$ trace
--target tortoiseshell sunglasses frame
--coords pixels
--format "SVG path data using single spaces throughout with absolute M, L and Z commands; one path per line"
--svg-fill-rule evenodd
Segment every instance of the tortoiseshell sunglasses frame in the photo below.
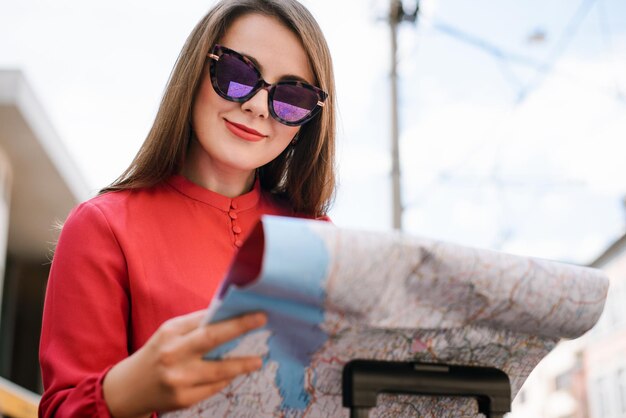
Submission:
M 304 82 L 297 80 L 286 80 L 271 84 L 265 81 L 256 65 L 247 57 L 235 51 L 220 45 L 216 44 L 207 56 L 211 60 L 210 71 L 211 81 L 214 89 L 218 95 L 227 100 L 240 103 L 245 102 L 255 95 L 260 89 L 264 89 L 268 91 L 268 108 L 273 118 L 283 124 L 290 126 L 300 126 L 314 118 L 324 105 L 324 102 L 329 95 L 319 88 Z M 234 56 L 251 68 L 257 76 L 258 81 L 249 93 L 241 97 L 233 97 L 228 95 L 220 89 L 217 79 L 215 64 L 219 60 L 221 56 L 226 54 Z M 313 91 L 317 97 L 317 102 L 315 106 L 306 117 L 296 121 L 287 121 L 279 117 L 274 110 L 273 101 L 274 89 L 280 85 L 289 85 L 299 87 Z

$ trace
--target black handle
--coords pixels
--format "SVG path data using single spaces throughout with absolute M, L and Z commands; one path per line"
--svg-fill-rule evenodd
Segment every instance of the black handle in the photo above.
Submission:
M 477 399 L 479 412 L 488 417 L 499 418 L 510 411 L 511 397 L 510 383 L 507 374 L 497 368 L 426 363 L 365 360 L 352 360 L 345 365 L 343 371 L 343 406 L 350 408 L 352 418 L 363 418 L 368 416 L 369 409 L 375 407 L 377 395 L 382 393 L 412 394 L 417 395 L 473 397 Z

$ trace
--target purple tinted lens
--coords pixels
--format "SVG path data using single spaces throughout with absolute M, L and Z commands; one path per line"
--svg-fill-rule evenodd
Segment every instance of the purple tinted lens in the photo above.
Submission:
M 303 119 L 311 112 L 310 110 L 301 108 L 287 103 L 274 100 L 274 110 L 277 115 L 283 120 L 290 122 L 294 122 Z
M 295 122 L 306 118 L 316 106 L 318 100 L 317 95 L 314 91 L 301 86 L 280 84 L 276 86 L 273 97 L 273 108 L 277 116 L 283 120 L 290 122 Z
M 254 70 L 246 63 L 235 57 L 224 53 L 216 63 L 216 77 L 219 88 L 223 94 L 233 98 L 240 98 L 246 96 L 251 92 L 258 81 L 258 77 Z
M 226 94 L 231 97 L 238 98 L 246 96 L 250 92 L 252 88 L 251 86 L 237 83 L 236 81 L 230 81 Z

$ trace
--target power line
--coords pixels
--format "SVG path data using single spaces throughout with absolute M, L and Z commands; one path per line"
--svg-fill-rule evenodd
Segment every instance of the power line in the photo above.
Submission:
M 583 0 L 571 17 L 545 60 L 539 60 L 520 54 L 510 52 L 491 42 L 466 32 L 458 28 L 435 19 L 427 19 L 418 11 L 416 18 L 428 20 L 434 29 L 486 53 L 495 59 L 507 81 L 513 86 L 518 93 L 510 110 L 514 110 L 541 86 L 542 82 L 552 74 L 566 75 L 572 78 L 579 78 L 562 70 L 555 71 L 555 65 L 559 58 L 567 49 L 575 37 L 585 19 L 594 5 L 595 0 Z M 568 180 L 560 181 L 545 181 L 540 184 L 531 184 L 510 179 L 503 179 L 500 170 L 501 162 L 494 158 L 491 173 L 481 178 L 480 182 L 487 182 L 492 186 L 501 203 L 500 231 L 494 243 L 494 248 L 501 248 L 514 237 L 515 231 L 507 221 L 506 213 L 510 210 L 506 191 L 512 188 L 519 188 L 530 187 L 538 193 L 543 194 L 568 187 L 583 187 L 585 182 Z M 486 143 L 477 147 L 473 152 L 467 153 L 455 164 L 456 168 L 451 167 L 440 172 L 440 175 L 422 189 L 421 196 L 425 194 L 424 190 L 431 190 L 444 183 L 458 182 L 454 174 L 470 160 L 468 154 L 473 154 L 488 145 Z M 511 65 L 520 65 L 534 70 L 534 77 L 527 83 L 523 83 L 511 69 Z M 608 49 L 612 50 L 610 28 L 605 20 L 603 32 Z M 626 104 L 616 79 L 615 92 L 611 92 L 613 97 Z M 496 147 L 499 151 L 503 145 L 503 136 L 500 136 Z M 407 207 L 415 206 L 415 195 Z M 589 81 L 580 79 L 576 81 Z
M 540 69 L 536 73 L 534 79 L 523 88 L 518 95 L 517 101 L 523 101 L 534 91 L 538 88 L 545 78 L 552 70 L 558 58 L 566 49 L 576 34 L 580 26 L 588 14 L 596 0 L 582 0 L 577 10 L 568 23 L 566 27 L 551 53 Z
M 626 105 L 626 95 L 618 89 L 617 94 L 614 88 L 607 90 L 604 85 L 588 80 L 562 69 L 555 71 L 554 66 L 556 60 L 562 53 L 574 36 L 576 31 L 595 0 L 590 0 L 581 4 L 567 26 L 555 48 L 546 60 L 538 60 L 522 54 L 510 52 L 500 46 L 439 19 L 430 18 L 422 13 L 418 13 L 419 18 L 430 25 L 433 29 L 468 45 L 480 50 L 496 60 L 500 64 L 499 68 L 505 79 L 515 89 L 517 96 L 516 100 L 523 101 L 532 91 L 537 89 L 544 78 L 551 74 L 558 75 L 569 79 L 577 83 L 583 83 L 610 96 L 621 103 Z M 519 65 L 535 71 L 534 81 L 524 84 L 511 70 L 510 65 Z
M 609 56 L 610 64 L 616 67 L 615 52 L 612 41 L 612 32 L 608 21 L 608 17 L 605 6 L 605 1 L 600 1 L 598 4 L 598 21 L 605 48 Z M 618 80 L 616 71 L 612 71 L 613 85 L 616 98 L 622 101 L 626 102 L 626 95 L 623 91 Z
M 584 0 L 579 6 L 576 12 L 570 20 L 547 60 L 540 62 L 523 55 L 511 53 L 485 40 L 470 34 L 450 25 L 437 21 L 431 22 L 433 28 L 475 47 L 489 54 L 502 64 L 501 70 L 511 84 L 515 83 L 517 88 L 521 87 L 511 110 L 517 108 L 541 83 L 553 70 L 555 62 L 565 50 L 575 35 L 578 29 L 591 8 L 595 0 Z M 506 202 L 505 189 L 514 185 L 505 181 L 500 177 L 499 168 L 500 164 L 495 158 L 493 164 L 489 181 L 495 188 L 501 202 L 502 210 L 506 211 Z M 535 69 L 535 76 L 530 83 L 523 85 L 510 69 L 510 63 L 520 64 Z M 502 225 L 494 246 L 496 248 L 502 248 L 514 235 L 514 229 L 509 225 Z M 549 188 L 564 187 L 564 183 L 556 184 L 543 184 L 544 191 Z M 434 180 L 428 188 L 434 187 L 436 183 L 441 184 L 445 173 Z M 500 222 L 505 222 L 506 215 L 502 214 Z M 498 153 L 502 146 L 502 141 L 500 137 Z M 449 170 L 445 170 L 449 174 L 457 170 Z M 459 164 L 464 165 L 466 159 Z M 532 188 L 537 190 L 537 184 Z
M 485 52 L 493 57 L 501 60 L 526 66 L 539 71 L 543 71 L 543 64 L 539 61 L 524 55 L 509 52 L 491 42 L 464 31 L 457 27 L 451 25 L 440 20 L 432 20 L 420 14 L 420 18 L 429 22 L 435 30 L 443 33 Z

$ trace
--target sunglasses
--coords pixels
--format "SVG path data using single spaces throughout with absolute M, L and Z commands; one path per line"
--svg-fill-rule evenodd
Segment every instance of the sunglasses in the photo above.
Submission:
M 208 55 L 211 60 L 210 74 L 213 87 L 218 95 L 229 101 L 242 103 L 253 97 L 259 90 L 264 89 L 268 91 L 268 106 L 271 116 L 280 123 L 290 126 L 300 126 L 312 119 L 320 110 L 324 106 L 324 102 L 328 95 L 320 89 L 304 82 L 295 80 L 280 81 L 271 85 L 263 79 L 259 70 L 251 60 L 237 52 L 216 44 Z

